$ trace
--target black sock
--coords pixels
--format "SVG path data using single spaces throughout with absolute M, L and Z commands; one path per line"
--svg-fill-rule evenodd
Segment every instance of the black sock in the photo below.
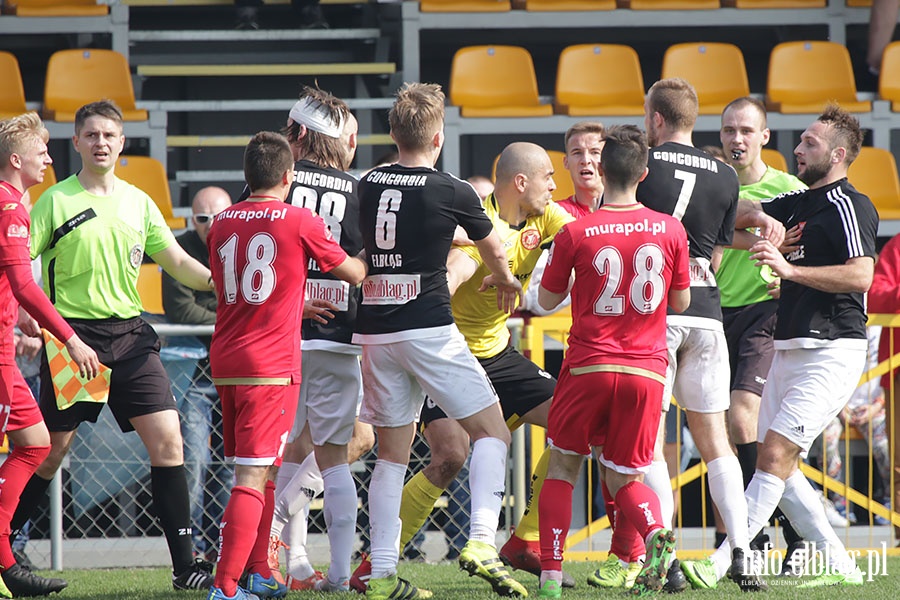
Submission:
M 20 499 L 10 525 L 12 533 L 10 539 L 14 539 L 24 525 L 35 513 L 38 507 L 45 496 L 52 480 L 44 479 L 36 474 L 33 474 L 30 478 L 22 492 Z
M 715 540 L 714 542 L 715 548 L 719 548 L 727 539 L 727 533 L 723 532 L 715 531 Z
M 757 454 L 757 443 L 753 442 L 746 444 L 736 444 L 737 456 L 742 470 L 744 487 L 746 489 L 756 470 Z
M 161 527 L 166 538 L 175 574 L 179 574 L 191 567 L 193 562 L 192 549 L 192 534 L 190 520 L 190 503 L 185 470 L 183 465 L 171 467 L 151 466 L 151 489 L 153 505 Z
M 793 543 L 801 541 L 802 539 L 793 527 L 790 522 L 781 510 L 780 508 L 777 508 L 774 514 L 774 518 L 783 529 L 783 534 L 786 544 L 789 545 Z

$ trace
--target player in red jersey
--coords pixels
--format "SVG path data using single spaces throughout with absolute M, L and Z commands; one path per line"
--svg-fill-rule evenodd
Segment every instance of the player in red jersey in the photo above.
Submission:
M 49 134 L 36 113 L 31 112 L 0 122 L 0 441 L 7 431 L 15 447 L 0 468 L 0 570 L 0 596 L 12 598 L 11 587 L 17 595 L 44 595 L 62 590 L 67 584 L 64 580 L 43 578 L 29 573 L 17 564 L 9 544 L 10 522 L 25 484 L 50 451 L 50 436 L 37 404 L 16 366 L 13 335 L 20 304 L 57 338 L 64 341 L 82 376 L 94 377 L 100 369 L 96 353 L 83 342 L 54 308 L 35 281 L 31 270 L 30 247 L 30 217 L 20 199 L 28 188 L 42 181 L 46 167 L 52 163 L 46 144 Z M 20 322 L 23 333 L 33 336 L 41 335 L 39 327 L 27 314 Z
M 221 524 L 218 569 L 208 600 L 282 598 L 288 590 L 270 574 L 266 560 L 274 500 L 274 470 L 269 467 L 278 465 L 296 411 L 301 373 L 300 337 L 308 262 L 314 258 L 321 269 L 357 286 L 367 274 L 364 261 L 349 257 L 333 239 L 324 221 L 305 209 L 284 204 L 293 178 L 293 157 L 287 140 L 277 133 L 261 132 L 250 141 L 244 155 L 244 174 L 252 194 L 245 200 L 218 214 L 207 238 L 213 279 L 218 299 L 217 324 L 210 350 L 212 376 L 222 400 L 225 455 L 235 462 L 235 485 Z M 236 584 L 249 560 L 253 568 L 248 576 L 247 591 Z
M 569 172 L 575 189 L 573 195 L 557 203 L 577 219 L 594 212 L 599 207 L 603 193 L 603 186 L 599 172 L 599 165 L 603 144 L 604 126 L 601 122 L 583 121 L 571 126 L 565 134 L 565 148 L 564 165 Z
M 605 189 L 603 207 L 558 231 L 539 290 L 539 303 L 549 311 L 571 291 L 573 320 L 567 352 L 551 406 L 547 439 L 553 450 L 539 505 L 542 574 L 540 597 L 560 597 L 563 549 L 571 518 L 573 488 L 584 457 L 597 447 L 601 472 L 616 505 L 615 526 L 635 528 L 646 543 L 647 559 L 632 591 L 638 595 L 661 589 L 666 574 L 666 558 L 674 546 L 674 533 L 663 528 L 657 496 L 641 481 L 652 460 L 667 365 L 666 336 L 666 304 L 679 313 L 690 304 L 687 238 L 683 226 L 675 219 L 639 205 L 634 194 L 638 184 L 647 174 L 647 138 L 634 125 L 609 128 L 599 165 Z M 574 268 L 575 280 L 569 283 Z

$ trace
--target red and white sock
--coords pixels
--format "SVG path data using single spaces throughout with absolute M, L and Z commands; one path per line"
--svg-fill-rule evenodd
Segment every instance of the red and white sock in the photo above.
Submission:
M 572 516 L 572 503 L 573 485 L 563 480 L 547 478 L 544 483 L 539 500 L 540 545 L 541 549 L 541 571 L 562 571 L 563 550 Z
M 237 583 L 243 572 L 256 539 L 265 502 L 264 495 L 255 489 L 243 486 L 235 486 L 232 490 L 231 495 L 223 517 L 220 533 L 220 547 L 214 585 L 222 590 L 226 596 L 235 596 L 237 588 Z

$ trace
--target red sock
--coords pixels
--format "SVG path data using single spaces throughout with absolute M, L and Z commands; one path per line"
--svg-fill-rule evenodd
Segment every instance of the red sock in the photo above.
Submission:
M 243 486 L 234 486 L 222 520 L 219 555 L 215 576 L 215 586 L 221 589 L 226 596 L 235 596 L 237 589 L 237 581 L 241 576 L 256 539 L 264 504 L 264 495 L 257 490 Z
M 546 479 L 543 485 L 539 500 L 539 521 L 541 556 L 541 570 L 551 570 L 560 571 L 563 559 L 563 549 L 572 517 L 572 505 L 573 485 L 565 481 L 556 479 Z
M 645 554 L 645 543 L 635 527 L 629 520 L 620 514 L 616 519 L 616 526 L 613 530 L 610 551 L 615 554 L 618 558 L 626 562 L 636 562 L 641 555 Z
M 663 528 L 659 500 L 654 491 L 642 482 L 632 481 L 621 488 L 616 495 L 617 515 L 629 521 L 636 529 L 639 536 L 644 540 L 655 530 Z M 620 528 L 623 521 L 620 520 Z
M 268 562 L 268 549 L 271 525 L 274 511 L 275 495 L 275 483 L 267 480 L 265 491 L 265 502 L 254 544 L 247 563 L 247 572 L 257 574 L 266 579 L 272 575 Z
M 608 515 L 611 529 L 614 531 L 616 526 L 615 519 L 615 501 L 605 481 L 606 480 L 601 480 L 601 490 L 605 505 L 606 514 Z
M 0 567 L 7 569 L 17 562 L 11 552 L 9 537 L 10 533 L 10 522 L 18 504 L 20 497 L 25 486 L 38 467 L 50 453 L 51 446 L 16 446 L 9 455 L 0 468 Z

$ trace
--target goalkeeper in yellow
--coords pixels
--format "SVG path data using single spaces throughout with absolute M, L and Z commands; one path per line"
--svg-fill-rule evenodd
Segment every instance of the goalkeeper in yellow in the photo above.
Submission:
M 495 289 L 481 289 L 483 279 L 489 274 L 474 246 L 460 246 L 451 250 L 447 265 L 454 320 L 475 356 L 484 368 L 496 391 L 509 429 L 514 430 L 525 422 L 545 427 L 556 380 L 509 345 L 510 337 L 506 324 L 508 314 L 498 309 Z M 519 142 L 507 146 L 500 155 L 497 165 L 495 191 L 484 200 L 485 209 L 504 245 L 512 272 L 526 287 L 543 248 L 548 248 L 558 230 L 574 219 L 551 199 L 555 186 L 551 161 L 544 149 L 534 144 Z M 409 542 L 425 522 L 441 494 L 457 476 L 469 453 L 469 439 L 461 425 L 447 416 L 427 397 L 421 416 L 421 426 L 431 450 L 431 462 L 407 482 L 403 490 L 400 515 L 402 522 L 400 549 Z M 548 455 L 546 450 L 535 468 L 531 502 L 513 537 L 500 551 L 501 558 L 513 567 L 540 575 L 538 512 L 533 501 L 538 497 L 547 471 Z M 365 559 L 351 579 L 351 585 L 359 591 L 364 591 L 370 565 Z M 489 570 L 502 566 L 482 564 Z

